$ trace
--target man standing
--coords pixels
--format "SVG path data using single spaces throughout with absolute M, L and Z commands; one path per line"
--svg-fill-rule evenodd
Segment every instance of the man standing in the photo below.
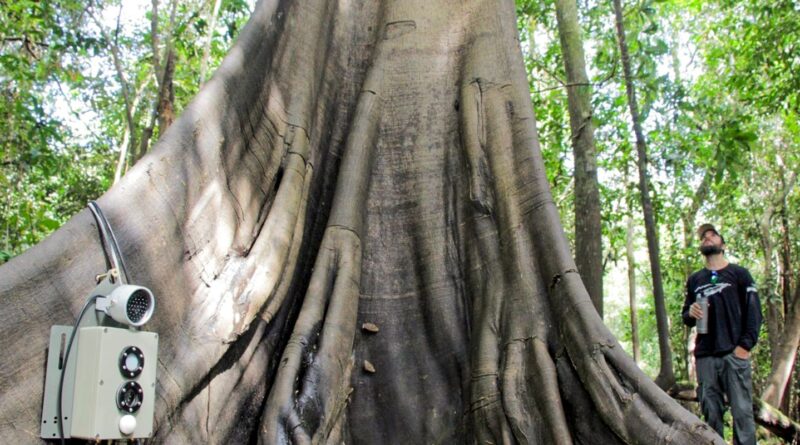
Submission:
M 762 319 L 760 303 L 754 282 L 747 269 L 728 262 L 724 255 L 725 244 L 724 239 L 712 224 L 702 224 L 697 231 L 700 241 L 700 251 L 705 259 L 705 267 L 691 275 L 687 283 L 687 293 L 682 313 L 684 324 L 694 327 L 698 319 L 707 318 L 708 333 L 696 335 L 695 351 L 697 376 L 699 385 L 698 396 L 705 421 L 723 437 L 724 394 L 728 399 L 732 412 L 734 428 L 734 445 L 756 444 L 755 427 L 752 406 L 752 392 L 750 352 L 757 342 Z M 707 298 L 708 306 L 705 314 L 697 300 L 698 296 Z

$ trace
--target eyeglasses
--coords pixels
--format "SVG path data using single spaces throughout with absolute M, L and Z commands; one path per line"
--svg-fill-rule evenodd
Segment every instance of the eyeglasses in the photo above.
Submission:
M 710 280 L 711 284 L 717 284 L 718 280 L 719 280 L 719 276 L 717 271 L 711 271 L 711 275 Z

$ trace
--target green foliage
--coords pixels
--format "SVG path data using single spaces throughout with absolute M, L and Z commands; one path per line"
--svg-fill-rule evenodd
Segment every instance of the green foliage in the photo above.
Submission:
M 625 5 L 624 17 L 639 107 L 648 144 L 652 197 L 658 224 L 663 280 L 671 322 L 671 340 L 678 379 L 687 379 L 686 334 L 680 316 L 687 274 L 703 266 L 692 231 L 699 222 L 711 221 L 721 227 L 727 239 L 729 258 L 749 268 L 758 282 L 764 279 L 764 270 L 772 270 L 773 281 L 763 284 L 769 296 L 782 303 L 780 273 L 792 279 L 790 292 L 800 283 L 800 229 L 796 223 L 800 209 L 800 186 L 795 186 L 783 200 L 778 200 L 792 173 L 800 171 L 800 135 L 798 118 L 800 11 L 795 2 L 778 0 L 755 2 L 739 0 L 702 1 L 692 0 L 649 0 Z M 626 216 L 633 216 L 639 226 L 636 244 L 639 324 L 643 369 L 654 376 L 659 367 L 650 273 L 641 226 L 635 154 L 610 2 L 578 1 L 588 66 L 594 92 L 592 101 L 601 190 L 606 279 L 606 322 L 627 349 L 630 345 L 630 311 L 628 307 L 625 249 Z M 569 235 L 572 218 L 571 154 L 563 74 L 552 2 L 517 1 L 520 33 L 548 176 Z M 756 352 L 755 380 L 757 392 L 769 371 L 769 341 L 764 335 Z M 769 224 L 773 255 L 766 259 L 759 223 L 770 206 L 776 210 Z M 788 256 L 788 268 L 778 260 Z
M 73 130 L 52 112 L 57 103 L 63 100 L 63 84 L 83 82 L 75 67 L 75 56 L 97 50 L 97 42 L 79 31 L 84 22 L 79 2 L 45 2 L 23 1 L 8 3 L 0 14 L 0 26 L 3 30 L 0 51 L 0 185 L 5 191 L 0 218 L 0 230 L 3 235 L 0 258 L 3 262 L 38 241 L 57 227 L 80 208 L 76 203 L 98 195 L 109 185 L 107 178 L 109 164 L 105 159 L 105 147 L 74 141 Z
M 112 0 L 102 2 L 14 0 L 0 2 L 0 185 L 6 192 L 0 204 L 0 264 L 38 242 L 110 187 L 123 139 L 138 141 L 144 128 L 149 127 L 157 92 L 154 70 L 150 14 L 131 2 Z M 218 64 L 249 15 L 251 4 L 242 0 L 222 1 L 215 28 L 209 29 L 209 15 L 213 2 L 183 1 L 179 4 L 174 28 L 169 25 L 169 5 L 162 2 L 159 12 L 160 52 L 168 40 L 172 41 L 176 54 L 175 85 L 175 109 L 177 114 L 198 91 L 202 45 L 208 32 L 213 31 L 209 61 L 210 69 Z M 125 135 L 128 127 L 123 92 L 124 87 L 131 95 L 134 135 Z M 117 76 L 111 53 L 113 47 L 117 48 L 126 84 Z M 138 21 L 128 18 L 138 13 Z

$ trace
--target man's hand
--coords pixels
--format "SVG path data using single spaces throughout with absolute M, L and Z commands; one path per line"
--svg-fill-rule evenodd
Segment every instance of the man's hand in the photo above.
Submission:
M 689 313 L 690 317 L 697 319 L 699 319 L 703 318 L 703 312 L 699 304 L 695 302 L 690 307 Z M 708 304 L 708 308 L 710 308 L 710 301 Z
M 750 352 L 740 346 L 738 346 L 734 349 L 733 354 L 738 358 L 747 360 L 750 356 Z

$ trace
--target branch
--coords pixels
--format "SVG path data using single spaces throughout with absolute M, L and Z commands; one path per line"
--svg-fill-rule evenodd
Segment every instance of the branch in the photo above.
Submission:
M 122 92 L 125 105 L 126 118 L 128 126 L 128 130 L 131 136 L 131 146 L 135 146 L 135 125 L 133 121 L 133 113 L 128 82 L 125 76 L 120 58 L 116 37 L 112 39 L 107 30 L 91 9 L 92 4 L 87 10 L 88 14 L 99 29 L 104 38 L 109 42 L 112 58 L 121 87 Z M 119 29 L 119 15 L 118 17 L 117 34 Z M 120 6 L 120 15 L 121 11 L 122 6 Z
M 22 37 L 4 37 L 0 39 L 3 42 L 24 42 L 33 44 L 37 46 L 45 47 L 49 47 L 50 45 L 46 43 L 41 42 L 37 42 L 29 39 L 26 35 Z
M 610 79 L 615 76 L 618 64 L 617 58 L 615 58 L 613 67 L 610 73 L 604 78 L 597 82 L 564 83 L 553 74 L 542 68 L 540 68 L 560 83 L 562 85 L 540 89 L 536 91 L 537 93 L 549 91 L 562 88 L 568 88 L 574 86 L 594 86 L 601 87 Z
M 199 80 L 201 84 L 205 82 L 206 73 L 207 71 L 214 31 L 221 3 L 221 0 L 215 0 L 211 13 L 210 13 L 208 29 L 206 36 L 201 63 Z
M 567 85 L 566 84 L 560 77 L 553 73 L 545 67 L 543 65 L 539 65 L 537 68 L 542 70 L 543 71 L 552 78 L 562 85 L 562 87 L 566 87 Z
M 769 202 L 768 206 L 765 210 L 760 223 L 762 230 L 767 229 L 774 213 L 776 209 L 786 198 L 794 186 L 797 178 L 797 172 L 793 171 L 790 176 L 783 189 L 781 190 L 779 195 Z
M 160 89 L 161 81 L 160 74 L 161 70 L 160 66 L 159 45 L 159 39 L 158 22 L 159 18 L 158 13 L 158 0 L 152 0 L 151 27 L 151 39 L 153 55 L 152 54 L 153 64 L 153 68 L 157 78 L 157 85 Z
M 71 99 L 67 96 L 59 79 L 57 75 L 52 77 L 55 82 L 61 95 L 64 99 L 65 103 L 71 114 L 75 117 L 77 121 L 81 123 L 87 131 L 100 141 L 103 138 L 95 132 L 87 123 L 85 119 L 81 119 L 81 114 L 74 110 L 71 104 Z
M 128 142 L 130 138 L 129 131 L 126 127 L 123 136 L 123 142 L 120 144 L 118 160 L 114 175 L 113 184 L 118 182 L 125 170 L 127 170 L 128 148 L 130 144 Z M 149 86 L 153 76 L 148 76 L 147 80 L 138 88 L 133 99 L 133 103 L 132 105 L 134 109 L 138 108 L 139 101 L 143 95 L 144 90 Z M 146 136 L 143 131 L 142 139 L 143 141 Z

